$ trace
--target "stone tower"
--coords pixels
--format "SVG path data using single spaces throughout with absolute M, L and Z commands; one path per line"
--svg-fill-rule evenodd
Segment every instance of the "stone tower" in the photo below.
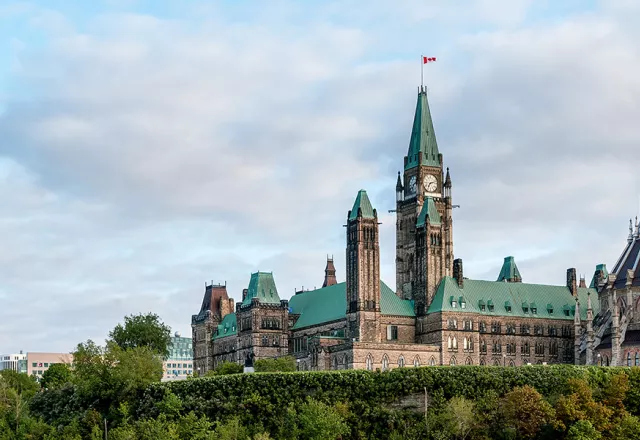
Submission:
M 331 258 L 327 257 L 327 261 L 325 271 L 325 277 L 322 286 L 323 288 L 337 284 L 336 271 L 332 256 Z
M 347 223 L 347 246 L 346 250 L 347 272 L 346 288 L 347 302 L 347 323 L 348 337 L 361 342 L 381 342 L 380 323 L 380 300 L 381 296 L 380 283 L 379 231 L 377 213 L 372 206 L 365 190 L 360 190 L 357 196 L 352 209 L 348 214 Z
M 453 238 L 451 180 L 448 168 L 445 176 L 443 165 L 443 156 L 439 152 L 428 102 L 426 89 L 421 88 L 419 92 L 407 156 L 404 157 L 404 174 L 402 179 L 399 172 L 396 188 L 396 210 L 397 214 L 396 235 L 396 294 L 402 298 L 414 300 L 417 316 L 424 315 L 442 278 L 453 275 Z
M 211 339 L 214 332 L 218 325 L 226 315 L 233 312 L 234 308 L 234 300 L 228 296 L 226 285 L 218 284 L 205 284 L 205 292 L 199 313 L 192 316 L 192 341 L 194 361 L 194 373 L 202 375 L 213 368 L 213 353 L 211 345 Z

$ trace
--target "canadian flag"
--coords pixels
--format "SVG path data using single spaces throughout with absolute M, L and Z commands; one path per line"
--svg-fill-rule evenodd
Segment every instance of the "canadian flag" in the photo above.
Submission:
M 423 56 L 423 64 L 425 64 L 429 62 L 434 62 L 436 61 L 436 57 L 427 57 Z

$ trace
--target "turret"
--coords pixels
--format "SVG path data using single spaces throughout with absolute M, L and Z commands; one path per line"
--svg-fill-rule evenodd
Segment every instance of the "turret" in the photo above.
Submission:
M 322 286 L 323 288 L 337 284 L 336 274 L 336 270 L 333 261 L 333 257 L 327 257 L 327 261 L 325 271 L 325 276 L 324 281 Z
M 398 173 L 396 188 L 396 201 L 401 203 L 404 199 L 404 189 L 402 183 L 400 170 Z

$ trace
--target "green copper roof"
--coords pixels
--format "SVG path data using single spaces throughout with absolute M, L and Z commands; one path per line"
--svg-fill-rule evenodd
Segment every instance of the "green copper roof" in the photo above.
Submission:
M 512 279 L 517 278 L 522 281 L 521 275 L 518 269 L 513 256 L 509 256 L 504 258 L 504 262 L 499 275 L 497 281 L 503 281 Z
M 274 303 L 279 304 L 280 300 L 272 273 L 262 272 L 257 272 L 253 274 L 252 273 L 249 285 L 247 295 L 242 304 L 245 305 L 249 305 L 254 297 L 258 297 L 262 303 Z
M 292 297 L 289 301 L 290 313 L 301 315 L 292 329 L 298 329 L 346 318 L 346 282 L 342 283 L 311 291 L 300 293 Z M 415 316 L 413 301 L 400 299 L 387 285 L 381 282 L 381 301 L 380 306 L 382 315 Z
M 420 227 L 425 225 L 427 216 L 430 224 L 437 226 L 441 224 L 441 218 L 439 213 L 435 205 L 433 198 L 427 197 L 424 202 L 422 209 L 418 217 L 416 226 Z
M 595 271 L 593 276 L 589 287 L 592 288 L 597 289 L 598 286 L 595 285 L 596 276 L 601 270 L 603 273 L 603 279 L 606 281 L 608 277 L 608 271 L 606 267 L 606 264 L 598 264 Z
M 357 218 L 358 212 L 359 207 L 362 213 L 363 218 L 368 218 L 372 219 L 375 218 L 373 208 L 367 194 L 365 190 L 360 190 L 355 200 L 353 207 L 349 216 L 349 220 L 353 220 Z
M 237 322 L 235 313 L 231 313 L 226 315 L 218 326 L 217 331 L 213 334 L 212 339 L 217 339 L 237 334 Z
M 426 91 L 421 91 L 418 96 L 412 131 L 410 141 L 407 157 L 407 162 L 405 170 L 421 165 L 434 166 L 440 166 L 439 152 L 427 98 Z M 419 152 L 422 152 L 422 160 L 419 164 Z
M 575 312 L 575 300 L 566 286 L 558 286 L 518 283 L 511 283 L 464 279 L 464 287 L 460 288 L 453 277 L 444 277 L 440 284 L 427 313 L 447 311 L 478 313 L 490 316 L 505 316 L 539 318 L 548 318 L 573 320 Z M 596 289 L 578 288 L 578 297 L 581 305 L 580 310 L 581 318 L 586 319 L 587 297 L 589 292 L 595 295 Z M 599 310 L 599 302 L 592 302 L 593 310 L 595 315 Z M 464 299 L 465 307 L 461 307 L 460 296 Z M 451 297 L 459 299 L 455 304 L 451 301 Z M 511 312 L 507 311 L 507 301 L 511 308 Z M 484 310 L 479 306 L 484 304 Z M 569 312 L 568 316 L 565 311 Z

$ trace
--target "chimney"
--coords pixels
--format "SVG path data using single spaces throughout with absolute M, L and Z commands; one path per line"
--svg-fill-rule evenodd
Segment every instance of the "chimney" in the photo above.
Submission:
M 581 276 L 580 279 L 579 288 L 587 288 L 586 281 L 584 276 Z
M 248 293 L 248 289 L 243 289 L 242 294 L 242 301 L 244 302 L 246 298 Z
M 336 270 L 333 261 L 333 257 L 329 258 L 327 255 L 327 261 L 325 271 L 325 276 L 322 288 L 337 284 L 336 274 Z
M 577 295 L 578 291 L 577 288 L 576 269 L 574 268 L 569 268 L 571 269 L 567 269 L 567 279 L 566 277 L 567 282 L 566 286 L 570 291 L 573 297 L 577 299 Z
M 228 307 L 229 313 L 233 313 L 235 306 L 235 302 L 233 298 L 229 298 L 228 300 L 229 308 Z
M 459 287 L 462 288 L 464 287 L 463 266 L 462 259 L 455 259 L 453 263 L 453 276 L 456 280 Z

